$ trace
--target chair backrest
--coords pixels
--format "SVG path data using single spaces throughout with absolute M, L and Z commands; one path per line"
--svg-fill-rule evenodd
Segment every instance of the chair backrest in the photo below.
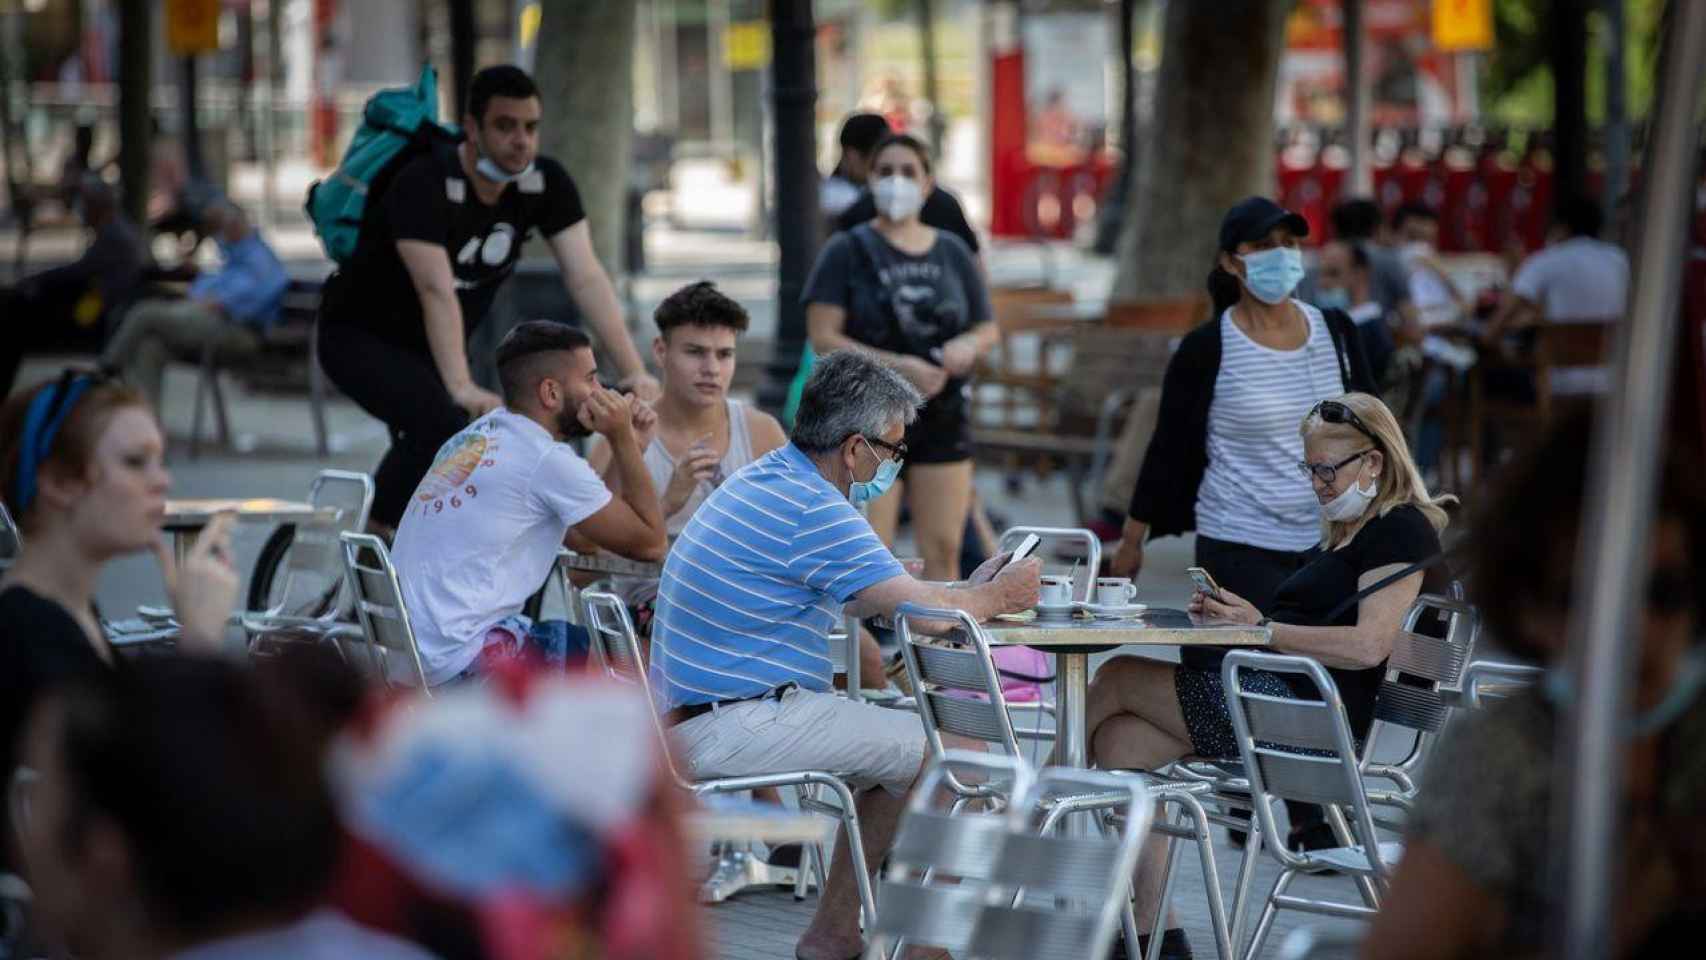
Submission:
M 1081 528 L 1060 528 L 1025 526 L 1015 526 L 1004 531 L 999 539 L 998 550 L 1004 552 L 1016 548 L 1027 535 L 1035 534 L 1043 544 L 1054 542 L 1076 542 L 1084 545 L 1086 553 L 1085 568 L 1088 572 L 1081 600 L 1088 601 L 1092 599 L 1096 578 L 1101 567 L 1101 540 L 1093 531 Z
M 1451 711 L 1446 692 L 1458 690 L 1465 665 L 1470 661 L 1480 634 L 1480 617 L 1473 605 L 1440 596 L 1423 594 L 1412 603 L 1397 634 L 1374 705 L 1375 721 L 1409 728 L 1425 736 L 1439 733 Z
M 1350 807 L 1353 828 L 1364 842 L 1372 869 L 1384 878 L 1386 869 L 1374 842 L 1376 835 L 1350 726 L 1341 697 L 1331 677 L 1317 660 L 1235 649 L 1223 661 L 1222 678 L 1231 720 L 1251 789 L 1253 806 L 1266 837 L 1284 836 L 1278 830 L 1272 806 L 1278 799 Z M 1240 674 L 1251 669 L 1307 678 L 1313 685 L 1318 699 L 1294 699 L 1243 690 Z M 1265 844 L 1285 864 L 1299 867 L 1304 861 L 1281 844 Z
M 1078 958 L 1104 956 L 1120 923 L 1121 890 L 1129 881 L 1154 807 L 1139 780 L 1090 771 L 1049 768 L 1033 779 L 1022 759 L 949 750 L 928 764 L 899 827 L 880 886 L 875 946 L 888 937 L 901 937 L 912 945 L 938 947 L 959 955 L 995 958 Z M 1040 834 L 1036 829 L 1044 803 L 1053 797 L 1088 793 L 1111 798 L 1125 822 L 1119 837 Z M 1005 811 L 993 814 L 949 814 L 931 808 L 935 787 L 979 774 L 1005 782 L 1001 789 L 1016 798 Z
M 347 617 L 351 607 L 350 593 L 345 589 L 339 538 L 346 532 L 364 532 L 374 496 L 374 483 L 368 474 L 341 470 L 322 470 L 310 485 L 308 500 L 313 507 L 338 510 L 337 519 L 329 525 L 297 524 L 287 557 L 280 601 L 266 613 L 274 615 L 307 616 L 340 619 Z
M 22 534 L 3 502 L 0 502 L 0 571 L 6 570 L 21 552 L 23 547 Z
M 946 753 L 940 734 L 946 733 L 999 745 L 1010 755 L 1019 755 L 1019 745 L 987 640 L 976 620 L 964 611 L 929 608 L 905 602 L 897 608 L 894 620 L 896 636 L 914 691 L 918 711 L 932 757 L 940 758 Z M 983 796 L 986 792 L 961 783 L 947 770 L 944 775 L 951 788 L 962 795 Z M 951 632 L 938 637 L 922 636 L 917 631 L 922 624 L 953 625 Z
M 384 541 L 373 535 L 350 531 L 340 535 L 347 586 L 368 647 L 374 672 L 383 682 L 392 683 L 390 664 L 399 659 L 407 675 L 406 682 L 430 694 L 414 633 L 402 595 L 401 586 Z
M 674 780 L 685 786 L 690 785 L 675 767 L 664 726 L 649 684 L 648 669 L 635 628 L 625 602 L 616 594 L 604 591 L 589 590 L 581 592 L 580 600 L 594 655 L 607 676 L 617 681 L 634 685 L 639 689 L 648 708 L 660 748 Z

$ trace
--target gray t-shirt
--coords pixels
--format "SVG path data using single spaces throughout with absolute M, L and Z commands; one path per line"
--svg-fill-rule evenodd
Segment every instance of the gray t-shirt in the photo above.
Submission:
M 1408 273 L 1403 267 L 1396 252 L 1372 243 L 1364 241 L 1359 244 L 1369 259 L 1369 298 L 1381 306 L 1386 316 L 1391 316 L 1401 304 L 1410 300 Z M 1294 296 L 1306 302 L 1315 303 L 1318 290 L 1318 267 L 1313 267 L 1307 271 Z
M 1508 924 L 1502 945 L 1506 955 L 1530 955 L 1543 948 L 1559 909 L 1552 909 L 1552 822 L 1558 711 L 1532 691 L 1480 711 L 1469 712 L 1453 723 L 1428 760 L 1416 806 L 1406 825 L 1409 840 L 1431 843 L 1487 895 L 1502 901 Z M 1706 806 L 1706 697 L 1702 697 L 1667 733 L 1659 762 L 1660 780 L 1653 825 L 1672 836 L 1676 852 L 1689 849 L 1687 833 L 1700 843 L 1699 815 Z M 1634 856 L 1647 857 L 1655 852 L 1645 848 Z

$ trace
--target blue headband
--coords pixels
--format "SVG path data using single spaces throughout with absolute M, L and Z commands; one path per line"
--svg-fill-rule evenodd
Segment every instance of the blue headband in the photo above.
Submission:
M 71 375 L 53 389 L 41 390 L 31 402 L 24 423 L 14 501 L 16 512 L 21 517 L 31 504 L 36 493 L 38 471 L 41 464 L 48 456 L 57 433 L 84 393 L 95 384 L 97 378 L 86 374 Z

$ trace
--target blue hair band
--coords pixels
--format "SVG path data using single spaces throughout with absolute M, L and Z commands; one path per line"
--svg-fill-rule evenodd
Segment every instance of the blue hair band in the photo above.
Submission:
M 25 418 L 15 490 L 14 505 L 20 518 L 29 507 L 37 491 L 37 476 L 41 463 L 46 460 L 59 430 L 84 393 L 95 383 L 96 378 L 86 375 L 78 375 L 54 389 L 41 390 L 31 402 Z

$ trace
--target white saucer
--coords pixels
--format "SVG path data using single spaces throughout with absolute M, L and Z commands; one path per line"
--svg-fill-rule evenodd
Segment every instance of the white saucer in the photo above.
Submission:
M 1135 616 L 1147 610 L 1147 604 L 1137 602 L 1106 605 L 1090 602 L 1082 605 L 1091 615 L 1099 619 L 1119 619 Z
M 1057 619 L 1070 618 L 1078 608 L 1082 605 L 1082 601 L 1070 601 L 1064 604 L 1048 604 L 1040 602 L 1033 608 L 1036 614 L 1040 618 Z

